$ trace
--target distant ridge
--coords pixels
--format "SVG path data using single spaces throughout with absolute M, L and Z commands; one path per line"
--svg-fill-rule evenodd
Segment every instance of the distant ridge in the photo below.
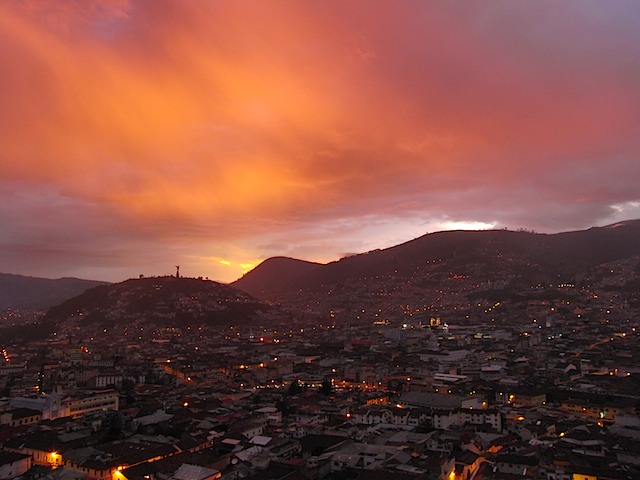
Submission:
M 605 263 L 640 256 L 640 220 L 630 220 L 603 227 L 594 227 L 586 230 L 551 234 L 540 234 L 528 231 L 491 230 L 477 231 L 446 231 L 428 234 L 396 246 L 352 256 L 325 265 L 317 264 L 296 270 L 298 260 L 291 259 L 267 260 L 231 285 L 261 298 L 285 303 L 294 295 L 318 294 L 330 288 L 334 293 L 355 295 L 355 284 L 369 285 L 384 278 L 396 277 L 398 283 L 417 288 L 437 288 L 437 279 L 446 279 L 449 274 L 472 272 L 478 282 L 504 282 L 509 278 L 509 288 L 526 287 L 533 283 L 549 281 L 558 278 L 572 278 Z
M 4 273 L 0 273 L 0 310 L 11 309 L 46 309 L 63 301 L 73 297 L 92 287 L 108 284 L 105 282 L 70 278 L 50 279 Z

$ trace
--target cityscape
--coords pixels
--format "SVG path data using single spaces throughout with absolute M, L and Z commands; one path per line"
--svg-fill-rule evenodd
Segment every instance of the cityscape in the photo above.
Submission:
M 640 480 L 640 3 L 636 0 L 431 0 L 427 1 L 355 0 L 0 0 L 0 480 Z
M 315 296 L 301 288 L 315 267 L 299 277 L 291 291 L 277 290 L 278 301 L 257 298 L 230 286 L 176 273 L 97 286 L 44 312 L 7 310 L 3 319 L 5 337 L 0 362 L 1 478 L 110 480 L 223 479 L 373 479 L 385 477 L 404 479 L 632 479 L 640 476 L 640 361 L 635 354 L 640 346 L 640 308 L 636 287 L 640 256 L 621 257 L 613 261 L 584 267 L 590 273 L 551 283 L 556 275 L 517 290 L 523 298 L 514 298 L 510 286 L 521 284 L 519 258 L 513 252 L 499 278 L 475 264 L 466 263 L 464 276 L 449 267 L 461 268 L 459 254 L 427 261 L 419 276 L 413 272 L 320 286 Z M 293 259 L 276 259 L 266 276 L 259 266 L 236 283 L 273 285 Z M 637 221 L 587 232 L 636 240 Z M 397 247 L 342 262 L 379 260 L 387 251 L 398 257 Z M 461 238 L 512 235 L 506 232 L 459 232 Z M 429 272 L 449 272 L 435 277 L 437 288 L 424 281 Z

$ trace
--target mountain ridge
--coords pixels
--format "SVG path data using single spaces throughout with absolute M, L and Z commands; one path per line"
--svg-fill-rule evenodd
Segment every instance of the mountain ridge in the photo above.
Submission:
M 277 271 L 256 281 L 251 271 L 232 285 L 267 301 L 323 313 L 349 310 L 351 305 L 358 303 L 383 312 L 397 310 L 399 305 L 416 305 L 420 302 L 433 308 L 447 296 L 450 308 L 469 308 L 471 298 L 482 297 L 483 291 L 492 292 L 486 296 L 496 297 L 496 289 L 503 292 L 506 298 L 513 298 L 537 285 L 574 284 L 578 281 L 585 285 L 602 280 L 604 265 L 619 262 L 633 264 L 640 255 L 640 220 L 631 220 L 606 226 L 552 234 L 508 230 L 452 231 L 430 233 L 398 245 L 347 257 L 314 268 L 295 276 L 278 276 Z M 630 283 L 636 277 L 635 269 L 629 267 Z
M 108 282 L 82 279 L 71 277 L 64 277 L 53 279 L 9 273 L 0 273 L 0 310 L 11 309 L 46 309 L 67 299 L 75 296 L 92 287 L 108 284 Z

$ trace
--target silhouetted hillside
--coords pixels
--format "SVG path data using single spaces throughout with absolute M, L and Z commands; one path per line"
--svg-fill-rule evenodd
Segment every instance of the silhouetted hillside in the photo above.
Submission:
M 131 279 L 120 283 L 95 287 L 50 309 L 43 320 L 58 323 L 72 321 L 79 324 L 100 323 L 107 325 L 122 324 L 152 324 L 168 326 L 190 324 L 215 324 L 253 321 L 283 314 L 282 312 L 235 288 L 212 281 L 192 278 L 155 277 L 149 278 Z
M 0 311 L 8 308 L 17 309 L 45 309 L 77 295 L 90 288 L 107 283 L 105 282 L 95 281 L 72 278 L 49 279 L 10 274 L 0 273 Z
M 280 284 L 289 284 L 298 278 L 309 274 L 316 269 L 323 266 L 322 264 L 284 257 L 272 257 L 263 262 L 246 275 L 231 284 L 235 287 L 252 294 L 255 294 L 266 289 L 270 289 Z
M 260 298 L 321 313 L 347 311 L 366 305 L 380 312 L 398 310 L 403 305 L 422 305 L 424 309 L 448 308 L 461 310 L 469 308 L 471 299 L 483 298 L 497 300 L 521 299 L 540 300 L 542 294 L 528 292 L 533 288 L 545 288 L 545 295 L 556 295 L 548 290 L 561 284 L 585 286 L 602 283 L 602 288 L 615 288 L 627 291 L 630 304 L 637 302 L 631 286 L 637 275 L 631 266 L 640 256 L 640 221 L 634 220 L 609 226 L 556 234 L 541 234 L 525 231 L 492 230 L 488 231 L 451 231 L 429 234 L 393 247 L 344 258 L 338 261 L 297 272 L 291 268 L 288 275 L 281 275 L 284 266 L 293 265 L 294 259 L 280 259 L 280 269 L 262 267 L 273 261 L 268 260 L 232 284 Z M 607 284 L 613 280 L 605 278 L 615 262 L 627 262 L 627 274 L 612 287 Z
M 612 226 L 550 235 L 519 231 L 496 230 L 482 231 L 448 231 L 429 234 L 393 247 L 352 256 L 325 265 L 312 264 L 300 269 L 293 268 L 302 261 L 292 259 L 276 258 L 266 260 L 232 285 L 255 295 L 264 293 L 337 284 L 350 280 L 391 275 L 414 275 L 422 266 L 440 264 L 445 270 L 458 269 L 462 272 L 469 268 L 478 267 L 486 268 L 487 275 L 497 270 L 508 269 L 521 276 L 553 275 L 570 276 L 587 267 L 624 258 L 640 255 L 640 221 L 629 221 Z M 277 262 L 277 268 L 272 267 Z

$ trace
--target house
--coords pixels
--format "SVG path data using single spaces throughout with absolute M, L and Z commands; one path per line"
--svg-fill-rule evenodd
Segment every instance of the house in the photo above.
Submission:
M 482 457 L 470 451 L 465 451 L 460 454 L 456 454 L 454 473 L 448 477 L 452 480 L 467 480 L 473 477 L 484 460 Z
M 532 477 L 536 476 L 539 462 L 537 456 L 529 456 L 513 454 L 499 454 L 496 459 L 494 469 L 495 473 L 515 475 L 522 477 Z
M 214 480 L 219 478 L 222 476 L 221 472 L 215 469 L 206 468 L 201 466 L 183 463 L 169 480 Z
M 400 398 L 398 403 L 404 406 L 417 407 L 445 410 L 452 410 L 458 408 L 470 408 L 479 409 L 483 407 L 480 399 L 476 397 L 468 397 L 457 395 L 453 395 L 411 391 L 403 394 Z
M 42 420 L 42 413 L 41 411 L 28 408 L 15 408 L 0 414 L 0 425 L 7 425 L 12 427 L 26 425 L 36 424 Z
M 21 475 L 27 471 L 32 467 L 32 459 L 31 455 L 11 452 L 0 452 L 0 480 L 12 479 Z
M 62 465 L 63 461 L 63 444 L 59 439 L 56 432 L 50 431 L 45 432 L 40 432 L 14 437 L 4 442 L 3 448 L 10 452 L 29 455 L 32 459 L 35 465 L 49 466 L 56 467 Z
M 577 414 L 600 420 L 615 420 L 617 415 L 624 414 L 630 414 L 634 412 L 636 400 L 629 398 L 596 395 L 584 395 L 580 398 L 575 397 L 569 398 L 562 402 L 560 409 L 568 412 Z

